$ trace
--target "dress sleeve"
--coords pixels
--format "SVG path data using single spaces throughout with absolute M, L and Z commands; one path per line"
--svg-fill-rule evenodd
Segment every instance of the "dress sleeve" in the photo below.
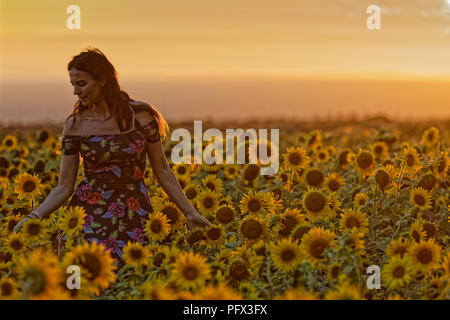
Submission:
M 160 138 L 159 127 L 156 118 L 150 122 L 142 127 L 142 130 L 147 142 L 153 143 L 158 141 Z
M 80 141 L 81 141 L 80 137 L 74 136 L 63 136 L 62 139 L 62 149 L 61 151 L 63 155 L 70 155 L 77 154 L 80 150 Z

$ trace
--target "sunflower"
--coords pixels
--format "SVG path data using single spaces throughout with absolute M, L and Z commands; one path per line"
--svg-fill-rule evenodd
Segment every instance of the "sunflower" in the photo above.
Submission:
M 21 220 L 21 215 L 19 214 L 16 215 L 12 214 L 5 217 L 6 223 L 5 221 L 6 230 L 7 234 L 11 234 L 13 232 L 14 228 Z
M 345 180 L 341 177 L 340 177 L 335 173 L 330 173 L 325 179 L 324 183 L 325 187 L 330 193 L 337 192 L 345 185 Z
M 18 194 L 18 199 L 20 200 L 25 198 L 30 199 L 34 199 L 36 196 L 41 195 L 41 181 L 37 175 L 31 175 L 25 172 L 17 176 L 19 177 L 15 178 L 15 187 L 14 192 Z
M 337 213 L 341 208 L 341 203 L 339 199 L 339 193 L 336 192 L 334 193 L 329 194 L 328 199 L 329 214 L 327 218 L 328 219 L 332 219 L 336 217 Z
M 425 232 L 425 239 L 423 240 L 428 240 L 431 238 L 436 238 L 436 236 L 438 232 L 438 227 L 436 224 L 436 223 L 428 221 L 424 221 L 422 225 L 423 229 Z
M 309 187 L 319 187 L 324 181 L 324 175 L 320 169 L 315 167 L 308 167 L 308 168 L 304 170 L 303 177 L 304 183 Z
M 248 214 L 254 216 L 261 215 L 265 215 L 269 213 L 267 199 L 266 195 L 262 192 L 258 192 L 250 189 L 249 193 L 244 195 L 240 201 L 240 205 L 239 205 L 242 217 Z
M 203 287 L 195 297 L 194 299 L 199 300 L 242 300 L 243 298 L 241 294 L 236 292 L 225 284 L 219 283 L 215 285 L 210 285 Z
M 251 184 L 257 179 L 260 174 L 260 167 L 259 165 L 250 163 L 251 164 L 246 164 L 242 170 L 242 178 L 244 182 Z
M 2 146 L 9 150 L 14 150 L 17 145 L 17 139 L 15 136 L 11 135 L 7 135 L 3 138 L 2 142 Z
M 136 242 L 137 243 L 132 243 L 128 241 L 127 245 L 124 247 L 123 251 L 123 255 L 122 257 L 127 265 L 140 268 L 140 266 L 148 264 L 150 255 L 148 249 L 141 244 Z
M 417 220 L 411 225 L 410 236 L 416 243 L 419 243 L 420 241 L 425 239 L 426 235 L 426 233 L 424 229 L 423 228 L 423 223 L 421 220 Z
M 383 141 L 377 141 L 370 145 L 370 147 L 369 147 L 376 159 L 381 159 L 381 160 L 386 158 L 389 156 L 388 152 L 388 148 L 387 144 Z
M 179 258 L 175 264 L 174 272 L 174 276 L 177 284 L 181 286 L 184 289 L 196 289 L 202 286 L 205 282 L 210 276 L 210 268 L 206 261 L 205 257 L 199 254 L 191 252 L 182 252 Z
M 320 149 L 315 151 L 315 157 L 317 162 L 320 163 L 325 163 L 329 161 L 330 157 L 330 155 L 327 149 L 322 148 Z
M 438 176 L 442 179 L 446 177 L 449 171 L 449 162 L 448 151 L 444 151 L 446 152 L 441 152 L 439 156 L 433 163 L 434 170 L 437 176 Z
M 402 161 L 404 168 L 405 172 L 414 173 L 422 168 L 422 165 L 420 156 L 417 152 L 416 148 L 412 147 L 409 147 L 402 150 Z
M 25 242 L 28 243 L 38 242 L 40 240 L 44 239 L 46 236 L 46 229 L 47 223 L 43 220 L 41 220 L 37 218 L 30 218 L 32 219 L 28 219 L 23 223 L 22 230 L 22 235 Z
M 351 250 L 354 251 L 355 256 L 359 256 L 363 254 L 362 248 L 363 250 L 365 247 L 363 238 L 365 234 L 355 229 L 352 229 L 350 233 L 350 237 L 345 243 L 346 247 Z
M 114 271 L 117 267 L 113 264 L 114 260 L 110 255 L 110 251 L 106 250 L 103 244 L 99 244 L 95 241 L 90 244 L 90 243 L 86 241 L 81 245 L 72 248 L 66 255 L 64 259 L 64 266 L 77 265 L 83 269 L 82 273 L 87 280 L 88 290 L 92 293 L 99 295 L 101 290 L 108 288 L 108 286 L 116 280 L 116 274 Z
M 252 273 L 249 267 L 249 265 L 240 259 L 238 258 L 234 258 L 230 263 L 228 267 L 227 273 L 231 283 L 234 284 L 239 284 L 243 282 L 245 282 L 251 278 Z
M 340 272 L 341 267 L 340 263 L 336 262 L 329 266 L 327 272 L 327 276 L 328 280 L 333 281 L 337 280 Z
M 340 229 L 343 230 L 351 230 L 355 229 L 364 233 L 368 232 L 368 221 L 364 214 L 358 209 L 349 208 L 351 209 L 344 209 L 342 214 L 341 215 Z
M 392 239 L 387 247 L 386 252 L 387 257 L 394 257 L 396 256 L 403 257 L 408 253 L 411 243 L 409 240 L 402 238 L 398 238 L 394 240 L 393 241 Z
M 438 182 L 437 178 L 434 174 L 430 173 L 426 173 L 428 174 L 423 175 L 417 186 L 418 187 L 420 187 L 429 192 L 430 192 L 435 188 L 438 186 Z
M 313 292 L 307 291 L 301 288 L 289 288 L 282 294 L 284 295 L 276 295 L 273 300 L 320 300 L 320 298 L 317 294 Z
M 301 250 L 298 244 L 289 239 L 281 239 L 276 245 L 272 245 L 270 250 L 272 258 L 274 264 L 278 269 L 282 269 L 287 272 L 293 271 L 302 261 L 302 257 Z
M 44 300 L 57 298 L 56 291 L 57 293 L 57 287 L 60 280 L 57 275 L 59 275 L 56 256 L 49 253 L 41 248 L 33 251 L 26 257 L 20 257 L 18 264 L 18 275 L 22 282 L 23 297 L 27 299 L 42 299 Z
M 162 280 L 158 280 L 154 281 L 146 281 L 140 286 L 139 291 L 143 293 L 143 300 L 174 300 L 175 296 L 175 292 L 171 289 L 167 287 L 167 283 Z
M 234 220 L 235 215 L 234 208 L 229 204 L 224 204 L 226 205 L 221 205 L 217 210 L 215 214 L 215 218 L 217 222 L 224 224 L 227 224 Z
M 281 223 L 281 228 L 278 232 L 279 237 L 288 237 L 296 226 L 304 222 L 304 217 L 297 208 L 288 208 L 279 216 Z
M 223 240 L 225 235 L 225 231 L 223 226 L 221 225 L 210 225 L 204 232 L 206 239 L 204 240 L 208 246 L 217 247 L 223 244 Z
M 248 216 L 241 221 L 240 227 L 240 231 L 245 241 L 252 243 L 256 242 L 261 239 L 266 235 L 267 225 L 266 221 L 256 217 Z
M 218 178 L 214 175 L 210 174 L 208 174 L 202 181 L 204 187 L 215 193 L 220 195 L 222 193 L 223 189 L 223 182 Z
M 351 150 L 349 149 L 345 149 L 341 151 L 340 151 L 338 155 L 337 154 L 338 165 L 340 169 L 345 169 L 348 167 L 349 163 L 347 156 L 351 153 Z
M 360 150 L 358 154 L 357 153 L 353 160 L 353 165 L 355 169 L 361 177 L 364 177 L 371 174 L 375 168 L 376 163 L 374 157 L 370 151 L 364 150 Z
M 430 239 L 427 241 L 422 240 L 418 243 L 414 243 L 411 247 L 410 252 L 410 256 L 414 264 L 415 270 L 420 270 L 426 272 L 433 267 L 439 263 L 441 248 L 439 245 L 434 242 L 434 239 Z
M 191 204 L 195 204 L 197 200 L 197 197 L 200 193 L 200 187 L 192 183 L 188 183 L 183 190 L 186 197 L 190 202 Z
M 395 170 L 395 168 L 391 165 L 386 165 L 380 168 L 378 168 L 375 172 L 375 176 L 374 174 L 375 181 L 380 188 L 384 191 L 390 186 L 391 186 L 394 181 L 395 175 L 396 175 Z
M 303 236 L 307 234 L 311 229 L 312 228 L 311 224 L 305 222 L 301 224 L 296 226 L 292 231 L 290 235 L 293 241 L 298 241 L 296 242 L 301 243 Z
M 363 192 L 358 192 L 355 197 L 353 202 L 355 207 L 360 208 L 368 204 L 367 203 L 368 198 L 367 194 Z
M 205 215 L 209 214 L 213 215 L 216 211 L 219 205 L 218 198 L 219 200 L 219 195 L 211 190 L 208 189 L 203 191 L 198 195 L 197 201 L 198 207 L 201 213 Z
M 18 286 L 15 281 L 11 278 L 0 278 L 0 300 L 18 300 L 19 298 Z
M 23 240 L 21 235 L 14 233 L 16 234 L 11 234 L 8 238 L 6 242 L 6 250 L 12 254 L 12 255 L 17 257 L 21 255 L 26 249 L 26 246 Z
M 413 188 L 410 192 L 410 203 L 414 205 L 414 206 L 422 211 L 431 209 L 431 196 L 429 192 L 420 187 L 415 187 L 417 188 Z
M 61 219 L 59 227 L 63 232 L 66 236 L 71 237 L 79 233 L 83 228 L 83 224 L 85 223 L 85 219 L 86 215 L 84 207 L 74 206 L 76 207 L 68 207 L 65 211 L 63 216 Z
M 233 164 L 225 164 L 224 167 L 224 173 L 225 177 L 229 180 L 232 180 L 236 179 L 239 173 L 239 167 Z
M 165 201 L 161 207 L 159 211 L 164 215 L 165 215 L 167 219 L 173 230 L 182 225 L 184 221 L 184 217 L 182 213 L 179 209 L 173 202 L 169 201 Z
M 180 185 L 180 186 L 183 190 L 190 182 L 190 178 L 187 176 L 180 176 L 176 178 L 178 179 L 177 180 Z
M 388 288 L 392 290 L 407 285 L 411 281 L 413 269 L 413 264 L 408 256 L 401 257 L 397 256 L 394 256 L 383 266 L 382 277 Z
M 190 173 L 190 169 L 188 165 L 183 163 L 178 163 L 180 164 L 175 164 L 172 169 L 175 174 L 176 177 L 178 178 L 182 176 L 186 176 Z
M 423 133 L 421 143 L 429 147 L 431 147 L 437 144 L 439 140 L 439 130 L 434 126 L 429 128 Z
M 305 209 L 309 218 L 314 221 L 318 218 L 325 216 L 329 209 L 328 204 L 327 197 L 320 191 L 316 189 L 311 189 L 303 195 L 302 202 L 303 206 Z
M 319 263 L 325 259 L 324 252 L 327 248 L 332 248 L 334 245 L 335 234 L 329 230 L 325 230 L 320 227 L 315 227 L 310 230 L 307 234 L 303 236 L 301 243 L 301 247 L 306 260 L 310 262 L 315 266 Z
M 147 237 L 153 241 L 161 241 L 165 239 L 169 234 L 171 230 L 171 226 L 168 217 L 162 213 L 157 210 L 155 213 L 149 214 L 147 220 L 144 231 L 146 232 Z

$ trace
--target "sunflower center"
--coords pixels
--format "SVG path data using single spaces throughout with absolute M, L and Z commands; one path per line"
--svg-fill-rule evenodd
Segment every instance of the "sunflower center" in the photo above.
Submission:
M 88 277 L 91 280 L 96 278 L 100 275 L 101 271 L 101 263 L 97 257 L 89 253 L 85 254 L 85 266 L 90 274 Z
M 394 278 L 399 279 L 403 277 L 405 273 L 405 267 L 403 266 L 398 266 L 393 270 L 392 275 Z
M 172 207 L 167 207 L 163 209 L 162 212 L 163 213 L 167 216 L 170 224 L 172 225 L 176 223 L 178 221 L 179 215 L 176 209 Z
M 316 186 L 320 185 L 323 181 L 324 177 L 321 171 L 319 170 L 313 169 L 306 174 L 306 180 L 309 186 Z
M 216 240 L 220 238 L 221 233 L 219 228 L 211 228 L 207 233 L 208 237 L 212 240 Z
M 234 167 L 229 167 L 227 170 L 229 174 L 234 174 L 236 171 Z
M 386 171 L 382 170 L 378 170 L 375 176 L 376 181 L 381 188 L 383 189 L 389 184 L 391 179 L 389 175 Z
M 340 266 L 336 266 L 336 265 L 332 267 L 330 271 L 331 277 L 332 279 L 336 279 L 338 277 L 339 267 Z
M 183 166 L 179 166 L 177 170 L 178 174 L 181 174 L 182 175 L 186 173 L 186 168 Z
M 208 209 L 213 207 L 214 202 L 212 198 L 208 196 L 209 197 L 205 197 L 203 201 L 203 205 Z
M 129 253 L 130 253 L 130 255 L 134 260 L 138 260 L 142 258 L 143 256 L 142 250 L 135 248 L 137 249 L 131 249 Z
M 308 194 L 305 200 L 305 203 L 307 210 L 314 212 L 319 212 L 325 207 L 326 201 L 325 197 L 322 194 L 318 192 L 313 192 L 309 194 Z
M 35 190 L 36 186 L 35 182 L 33 181 L 26 181 L 23 185 L 23 190 L 28 193 L 33 192 Z
M 305 226 L 297 228 L 292 236 L 293 239 L 296 240 L 301 241 L 301 240 L 303 236 L 304 235 L 309 232 L 310 228 L 309 226 Z
M 287 215 L 289 216 L 285 216 L 283 220 L 283 230 L 282 228 L 279 232 L 279 235 L 283 236 L 287 236 L 291 233 L 293 229 L 296 226 L 297 222 L 296 218 L 292 216 Z
M 198 230 L 197 230 L 193 232 L 186 241 L 192 246 L 195 243 L 201 240 L 205 239 L 204 233 L 202 231 Z
M 165 254 L 161 252 L 157 253 L 154 257 L 154 258 L 153 262 L 156 267 L 159 267 L 165 258 Z
M 30 223 L 32 224 L 29 224 L 27 229 L 27 233 L 33 236 L 37 235 L 40 231 L 41 230 L 41 226 L 40 225 L 35 223 Z
M 285 249 L 287 250 L 283 250 L 283 252 L 281 254 L 281 258 L 284 262 L 288 262 L 295 258 L 295 253 L 290 249 Z
M 244 179 L 248 181 L 252 181 L 256 179 L 259 173 L 260 169 L 258 165 L 254 164 L 250 164 L 247 168 L 244 174 Z
M 431 191 L 434 186 L 436 182 L 436 178 L 431 174 L 426 174 L 421 180 L 418 186 L 418 187 L 422 187 L 424 189 L 428 191 Z
M 11 147 L 13 145 L 13 141 L 11 139 L 7 139 L 5 142 L 5 144 L 7 147 Z
M 6 282 L 4 282 L 0 288 L 1 292 L 1 294 L 3 297 L 7 297 L 11 295 L 13 291 L 13 288 L 10 283 Z
M 346 223 L 346 227 L 351 229 L 351 228 L 355 227 L 358 228 L 360 227 L 360 223 L 359 220 L 354 217 L 351 217 L 347 219 Z
M 374 149 L 375 153 L 377 154 L 381 154 L 383 152 L 383 148 L 381 146 L 377 145 Z
M 193 280 L 197 278 L 199 274 L 198 269 L 193 265 L 188 265 L 183 268 L 182 273 L 183 277 L 188 280 Z
M 241 233 L 246 237 L 250 239 L 256 239 L 263 234 L 263 229 L 261 225 L 257 220 L 253 219 L 248 219 L 250 220 L 243 221 L 241 227 Z
M 159 220 L 155 220 L 151 222 L 150 228 L 152 232 L 157 234 L 157 233 L 161 232 L 162 228 L 162 224 Z
M 289 154 L 289 162 L 293 165 L 295 166 L 300 164 L 302 160 L 302 158 L 300 154 L 296 153 L 293 153 Z
M 224 223 L 228 223 L 231 221 L 232 221 L 234 215 L 232 209 L 228 207 L 221 207 L 216 213 L 216 218 L 219 222 Z
M 359 205 L 362 205 L 360 206 L 365 205 L 366 202 L 364 198 L 361 198 L 359 201 Z
M 446 160 L 443 158 L 441 158 L 437 167 L 439 173 L 445 172 L 444 171 L 446 167 Z
M 339 155 L 339 162 L 340 166 L 346 165 L 348 163 L 347 158 L 348 152 L 347 150 L 342 152 Z
M 206 185 L 206 187 L 213 191 L 215 191 L 215 187 L 214 183 L 210 182 L 209 181 Z
M 340 186 L 339 182 L 337 180 L 333 179 L 329 181 L 328 185 L 329 189 L 333 192 L 338 190 Z
M 249 211 L 254 212 L 255 212 L 259 211 L 261 207 L 261 203 L 260 202 L 258 199 L 251 199 L 248 204 Z
M 190 200 L 194 199 L 197 195 L 197 193 L 196 189 L 192 187 L 193 188 L 189 188 L 186 192 L 186 195 L 189 200 Z
M 17 225 L 18 221 L 14 220 L 12 220 L 8 222 L 8 229 L 11 233 L 16 225 Z
M 369 168 L 373 161 L 373 157 L 369 152 L 365 151 L 364 150 L 357 158 L 357 162 L 360 168 L 365 169 Z
M 394 255 L 398 255 L 397 254 L 401 256 L 402 258 L 403 256 L 406 252 L 407 251 L 406 247 L 400 246 L 402 247 L 397 247 L 394 251 Z
M 415 229 L 412 233 L 412 236 L 415 241 L 415 242 L 419 242 L 420 240 L 420 235 Z
M 16 239 L 11 242 L 10 246 L 12 249 L 17 251 L 22 249 L 23 248 L 23 244 L 20 240 Z
M 230 273 L 232 277 L 236 280 L 241 280 L 248 277 L 249 275 L 249 273 L 245 264 L 241 261 L 235 261 L 230 267 Z
M 423 227 L 425 231 L 427 236 L 427 241 L 430 238 L 436 237 L 435 236 L 437 232 L 436 227 L 432 224 L 427 222 L 427 223 L 424 224 Z
M 406 156 L 407 161 L 406 162 L 409 167 L 413 166 L 415 162 L 414 156 L 410 154 Z
M 421 249 L 417 254 L 417 258 L 419 262 L 423 264 L 427 264 L 431 262 L 432 260 L 432 254 L 429 249 L 425 248 L 423 249 Z
M 323 239 L 316 239 L 311 243 L 309 251 L 312 256 L 317 259 L 321 259 L 323 258 L 322 255 L 326 248 L 330 247 L 329 246 L 327 241 Z
M 425 202 L 425 198 L 421 195 L 418 194 L 414 196 L 414 200 L 417 205 L 422 206 L 424 205 L 426 201 Z
M 75 228 L 77 226 L 78 222 L 78 218 L 74 217 L 70 219 L 68 223 L 68 227 L 71 229 Z

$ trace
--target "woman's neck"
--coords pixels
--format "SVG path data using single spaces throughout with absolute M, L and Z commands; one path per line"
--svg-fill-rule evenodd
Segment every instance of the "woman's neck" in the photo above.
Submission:
M 89 106 L 85 109 L 85 115 L 91 117 L 100 117 L 100 118 L 113 116 L 112 115 L 109 107 L 104 99 L 102 99 L 102 100 Z

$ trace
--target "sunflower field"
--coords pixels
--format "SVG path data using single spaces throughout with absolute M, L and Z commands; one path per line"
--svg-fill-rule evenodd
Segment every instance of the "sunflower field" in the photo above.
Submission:
M 449 202 L 449 134 L 444 125 L 411 125 L 407 128 L 391 124 L 385 127 L 320 129 L 307 131 L 298 129 L 280 130 L 279 158 L 280 170 L 275 175 L 260 175 L 260 163 L 238 165 L 226 164 L 174 164 L 169 161 L 173 144 L 168 138 L 164 142 L 167 158 L 188 200 L 212 225 L 204 230 L 189 230 L 182 213 L 161 188 L 147 163 L 145 178 L 154 212 L 149 215 L 145 230 L 148 241 L 127 244 L 123 251 L 124 262 L 118 267 L 108 251 L 100 244 L 84 241 L 82 235 L 86 214 L 81 207 L 68 208 L 64 204 L 44 219 L 28 219 L 18 233 L 13 233 L 14 226 L 40 204 L 58 183 L 61 152 L 60 133 L 47 129 L 14 133 L 4 132 L 0 136 L 0 299 L 186 299 L 190 300 L 283 299 L 450 299 Z M 80 288 L 68 289 L 68 267 L 73 265 L 81 267 Z M 378 289 L 368 286 L 374 273 L 367 270 L 379 271 L 381 279 Z M 64 236 L 64 247 L 54 245 L 59 230 Z M 83 165 L 81 161 L 77 183 L 83 179 Z M 248 147 L 246 143 L 236 146 L 246 150 L 248 156 Z

